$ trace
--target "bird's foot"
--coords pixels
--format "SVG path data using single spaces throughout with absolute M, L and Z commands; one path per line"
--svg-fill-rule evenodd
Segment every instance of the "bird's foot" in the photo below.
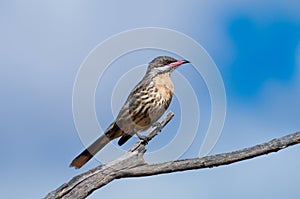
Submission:
M 162 127 L 161 123 L 157 122 L 156 122 L 152 124 L 152 128 L 157 128 L 159 132 L 161 132 L 163 127 Z
M 136 133 L 137 137 L 141 140 L 145 142 L 147 144 L 148 144 L 149 138 L 147 136 L 141 135 L 138 133 Z

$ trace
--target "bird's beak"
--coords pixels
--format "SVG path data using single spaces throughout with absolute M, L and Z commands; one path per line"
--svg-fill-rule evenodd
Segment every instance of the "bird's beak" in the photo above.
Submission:
M 190 61 L 185 60 L 181 60 L 182 62 L 182 64 L 190 63 Z
M 175 62 L 169 64 L 169 66 L 176 67 L 177 67 L 183 64 L 190 63 L 189 61 L 185 60 L 179 60 Z

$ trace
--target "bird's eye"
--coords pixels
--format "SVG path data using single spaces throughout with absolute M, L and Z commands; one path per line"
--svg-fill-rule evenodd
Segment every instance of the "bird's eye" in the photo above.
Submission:
M 167 65 L 173 62 L 169 61 L 166 61 L 165 65 Z

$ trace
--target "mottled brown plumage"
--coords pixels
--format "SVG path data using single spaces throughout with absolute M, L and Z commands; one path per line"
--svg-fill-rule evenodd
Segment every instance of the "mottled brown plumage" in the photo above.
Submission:
M 145 76 L 143 78 L 130 93 L 126 101 L 115 120 L 108 128 L 101 137 L 96 140 L 93 144 L 86 149 L 72 161 L 71 166 L 79 168 L 85 164 L 90 159 L 110 141 L 119 137 L 121 137 L 118 142 L 119 146 L 123 144 L 135 134 L 139 132 L 147 130 L 152 125 L 160 118 L 169 106 L 171 102 L 174 90 L 173 84 L 170 78 L 171 73 L 179 66 L 185 63 L 189 63 L 188 61 L 175 59 L 167 56 L 160 56 L 151 61 L 148 66 Z

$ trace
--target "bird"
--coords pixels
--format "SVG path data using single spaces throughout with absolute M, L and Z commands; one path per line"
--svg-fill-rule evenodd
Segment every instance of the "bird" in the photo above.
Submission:
M 177 59 L 167 56 L 158 56 L 149 63 L 145 74 L 141 81 L 133 88 L 124 104 L 118 114 L 115 120 L 109 126 L 100 137 L 81 153 L 71 162 L 70 167 L 80 168 L 85 164 L 99 151 L 108 143 L 113 140 L 120 137 L 118 141 L 118 145 L 122 145 L 127 141 L 135 134 L 141 139 L 145 140 L 145 136 L 142 136 L 138 133 L 146 130 L 157 123 L 159 119 L 164 113 L 170 105 L 174 91 L 174 86 L 170 76 L 173 71 L 182 64 L 190 63 L 190 61 Z

